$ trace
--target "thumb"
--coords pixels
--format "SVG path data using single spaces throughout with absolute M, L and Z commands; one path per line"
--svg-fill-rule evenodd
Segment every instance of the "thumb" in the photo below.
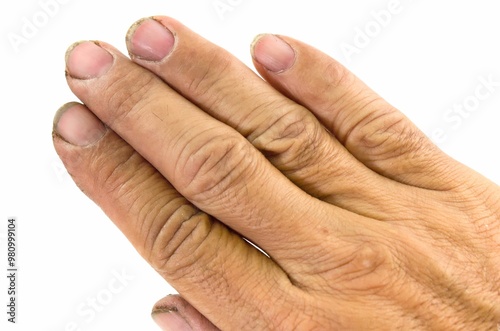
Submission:
M 211 331 L 216 331 L 220 330 L 216 327 L 190 304 L 179 295 L 169 295 L 157 302 L 154 306 L 152 312 L 152 317 L 153 319 L 163 331 Z

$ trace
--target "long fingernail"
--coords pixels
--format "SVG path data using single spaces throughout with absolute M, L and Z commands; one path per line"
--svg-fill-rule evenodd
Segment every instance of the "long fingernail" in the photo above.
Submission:
M 151 18 L 147 18 L 139 21 L 132 25 L 127 34 L 127 46 L 131 57 L 136 57 L 148 61 L 160 61 L 169 55 L 173 48 L 175 42 L 175 38 L 171 31 L 157 21 Z
M 274 35 L 264 34 L 256 37 L 253 42 L 251 48 L 253 58 L 271 72 L 279 73 L 287 70 L 291 68 L 295 61 L 295 52 L 292 47 L 280 38 Z
M 84 106 L 76 102 L 72 102 L 65 105 L 58 110 L 54 118 L 54 124 L 53 129 L 55 133 L 71 144 L 83 147 L 94 144 L 103 137 L 107 130 L 106 126 L 91 112 Z
M 164 331 L 192 331 L 193 329 L 187 322 L 179 313 L 177 309 L 174 307 L 172 308 L 156 308 L 152 313 L 152 317 L 156 324 Z
M 67 72 L 71 77 L 84 80 L 87 79 L 96 78 L 102 75 L 109 70 L 113 62 L 113 56 L 107 51 L 100 46 L 98 42 L 88 41 L 76 43 L 69 47 L 66 53 L 66 62 Z

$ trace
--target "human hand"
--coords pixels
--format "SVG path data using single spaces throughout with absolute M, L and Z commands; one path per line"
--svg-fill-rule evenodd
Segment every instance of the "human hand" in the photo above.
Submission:
M 307 45 L 288 37 L 262 36 L 253 43 L 253 61 L 263 80 L 232 56 L 168 17 L 142 20 L 129 31 L 127 42 L 132 61 L 106 43 L 83 42 L 70 48 L 67 59 L 67 77 L 70 88 L 85 105 L 72 103 L 60 109 L 55 119 L 54 146 L 78 186 L 106 212 L 144 258 L 188 301 L 183 301 L 182 313 L 155 314 L 162 327 L 185 322 L 198 329 L 249 330 L 389 329 L 496 330 L 500 317 L 500 187 L 442 153 L 405 117 L 334 60 Z M 268 258 L 243 239 L 247 238 L 267 252 Z

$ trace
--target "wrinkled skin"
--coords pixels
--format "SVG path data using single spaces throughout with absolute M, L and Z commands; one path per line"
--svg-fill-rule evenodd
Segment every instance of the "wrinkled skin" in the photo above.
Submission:
M 165 299 L 178 308 L 157 311 L 156 317 L 164 329 L 177 327 L 168 320 L 177 313 L 194 330 L 497 330 L 500 319 L 500 187 L 444 154 L 410 121 L 336 61 L 312 47 L 288 37 L 265 35 L 254 41 L 252 55 L 260 77 L 227 52 L 209 42 L 171 18 L 157 17 L 136 23 L 126 38 L 130 59 L 105 42 L 74 44 L 67 55 L 67 80 L 70 88 L 85 105 L 73 103 L 61 108 L 55 119 L 54 146 L 77 185 L 106 212 L 139 252 L 182 296 Z M 265 256 L 243 238 L 261 247 L 270 257 Z M 173 33 L 163 38 L 160 29 Z M 286 53 L 283 42 L 294 51 Z M 487 150 L 497 150 L 493 143 Z

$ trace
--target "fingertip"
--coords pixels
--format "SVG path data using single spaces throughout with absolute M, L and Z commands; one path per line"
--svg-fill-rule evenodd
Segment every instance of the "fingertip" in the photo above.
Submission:
M 59 135 L 57 131 L 57 127 L 60 120 L 63 114 L 69 109 L 75 106 L 79 105 L 79 103 L 77 102 L 68 102 L 59 108 L 56 112 L 53 119 L 53 133 L 63 139 L 65 139 Z
M 295 62 L 296 56 L 295 50 L 290 45 L 277 35 L 269 34 L 259 34 L 254 40 L 251 45 L 251 51 L 253 59 L 256 61 L 269 71 L 275 73 L 281 73 L 291 68 Z
M 75 102 L 69 102 L 62 106 L 55 114 L 53 122 L 53 137 L 58 137 L 70 144 L 82 147 L 88 146 L 96 143 L 103 137 L 107 130 L 107 128 L 93 113 L 82 104 Z
M 103 75 L 112 67 L 114 60 L 113 55 L 103 47 L 104 44 L 98 41 L 81 41 L 73 44 L 69 47 L 65 54 L 66 66 L 66 74 L 75 79 L 85 80 L 97 78 Z
M 153 62 L 160 62 L 167 57 L 173 50 L 175 42 L 175 36 L 168 28 L 159 21 L 153 18 L 146 18 L 140 20 L 133 24 L 127 33 L 127 37 L 126 38 L 128 51 L 131 58 L 135 58 Z

